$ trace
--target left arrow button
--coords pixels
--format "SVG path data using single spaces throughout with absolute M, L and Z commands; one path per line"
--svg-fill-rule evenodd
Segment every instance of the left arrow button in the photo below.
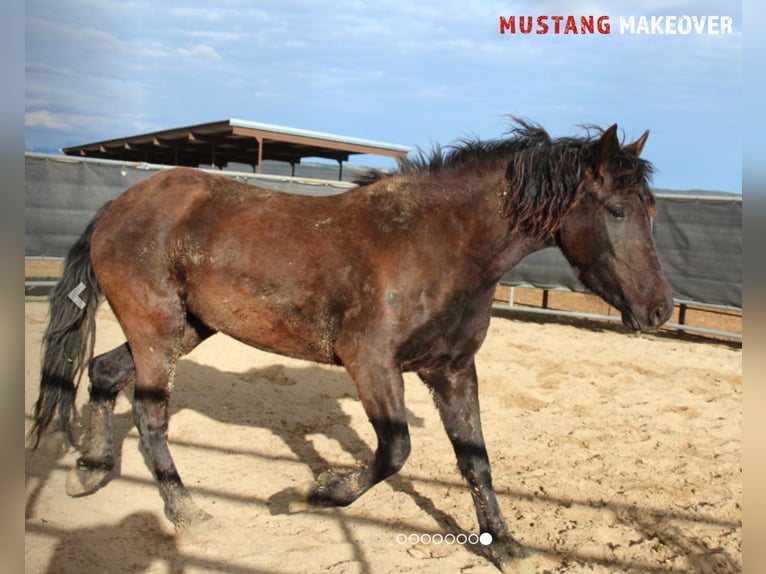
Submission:
M 68 293 L 68 297 L 82 310 L 86 305 L 85 301 L 82 300 L 79 296 L 86 288 L 84 283 L 80 282 L 72 291 Z

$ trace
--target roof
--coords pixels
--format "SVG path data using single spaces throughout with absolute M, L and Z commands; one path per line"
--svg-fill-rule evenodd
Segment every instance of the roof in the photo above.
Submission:
M 716 203 L 727 202 L 736 203 L 742 203 L 742 195 L 729 192 L 725 192 L 706 190 L 671 190 L 652 188 L 653 195 L 657 198 L 681 201 L 698 201 Z
M 255 122 L 230 119 L 220 121 L 177 128 L 68 147 L 61 150 L 67 155 L 184 166 L 210 165 L 223 168 L 232 163 L 251 165 L 259 171 L 264 160 L 274 160 L 297 164 L 304 158 L 311 157 L 333 159 L 341 163 L 348 160 L 351 155 L 366 154 L 394 157 L 403 157 L 410 151 L 409 147 L 395 144 Z

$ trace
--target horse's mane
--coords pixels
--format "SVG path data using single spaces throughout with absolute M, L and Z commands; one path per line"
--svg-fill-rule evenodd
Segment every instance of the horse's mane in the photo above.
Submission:
M 457 176 L 470 170 L 487 170 L 505 168 L 504 213 L 511 221 L 512 228 L 525 231 L 539 237 L 549 235 L 557 230 L 563 218 L 579 201 L 585 192 L 581 184 L 587 168 L 595 168 L 597 144 L 604 130 L 596 126 L 584 126 L 586 136 L 552 138 L 540 125 L 511 116 L 511 128 L 506 137 L 490 140 L 462 139 L 444 148 L 437 145 L 428 152 L 419 149 L 413 156 L 401 159 L 397 170 L 392 173 L 372 171 L 360 177 L 356 182 L 362 185 L 395 176 L 412 176 L 452 172 Z M 619 194 L 638 193 L 646 204 L 653 205 L 654 200 L 648 186 L 653 170 L 651 163 L 622 150 L 609 164 L 609 173 Z

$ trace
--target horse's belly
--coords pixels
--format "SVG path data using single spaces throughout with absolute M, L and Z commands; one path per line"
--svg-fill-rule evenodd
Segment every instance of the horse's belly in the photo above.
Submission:
M 335 333 L 328 325 L 318 324 L 317 322 L 297 321 L 290 317 L 276 316 L 251 322 L 242 329 L 232 329 L 228 334 L 246 344 L 267 351 L 291 357 L 324 363 L 337 364 L 337 358 L 334 351 Z
M 293 302 L 266 297 L 250 297 L 239 294 L 223 294 L 203 302 L 193 299 L 188 302 L 190 310 L 204 323 L 216 331 L 221 332 L 253 347 L 291 357 L 326 363 L 337 363 L 334 348 L 339 319 L 327 306 L 318 301 L 310 299 Z

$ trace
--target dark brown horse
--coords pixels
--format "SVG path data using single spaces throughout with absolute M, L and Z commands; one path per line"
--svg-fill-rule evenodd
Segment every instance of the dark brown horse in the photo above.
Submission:
M 308 498 L 315 506 L 344 506 L 402 467 L 410 451 L 402 372 L 414 370 L 431 390 L 474 500 L 481 532 L 491 533 L 490 557 L 502 567 L 525 555 L 524 549 L 511 537 L 493 491 L 489 463 L 480 424 L 475 356 L 487 332 L 496 283 L 527 254 L 553 244 L 559 246 L 585 285 L 621 311 L 624 323 L 632 330 L 654 330 L 667 320 L 673 308 L 671 291 L 661 269 L 649 227 L 654 203 L 648 184 L 652 165 L 639 157 L 648 133 L 621 148 L 614 125 L 584 137 L 552 139 L 539 127 L 519 120 L 509 137 L 488 142 L 468 141 L 402 162 L 397 174 L 372 176 L 357 189 L 330 197 L 309 197 L 270 191 L 192 169 L 175 169 L 159 173 L 134 186 L 99 211 L 68 255 L 63 277 L 51 295 L 51 320 L 45 336 L 40 395 L 34 410 L 33 440 L 36 445 L 57 413 L 70 439 L 76 412 L 74 400 L 78 379 L 87 366 L 90 379 L 90 416 L 76 469 L 71 472 L 66 489 L 72 495 L 89 494 L 102 486 L 113 467 L 113 411 L 116 394 L 131 381 L 135 385 L 133 411 L 142 446 L 158 482 L 167 517 L 180 527 L 206 519 L 181 481 L 167 446 L 168 402 L 177 359 L 217 331 L 255 347 L 293 357 L 346 367 L 379 440 L 374 459 L 349 474 L 327 472 L 319 476 Z M 104 295 L 128 338 L 124 345 L 91 359 L 95 309 Z M 82 310 L 66 296 L 82 282 L 86 304 Z

